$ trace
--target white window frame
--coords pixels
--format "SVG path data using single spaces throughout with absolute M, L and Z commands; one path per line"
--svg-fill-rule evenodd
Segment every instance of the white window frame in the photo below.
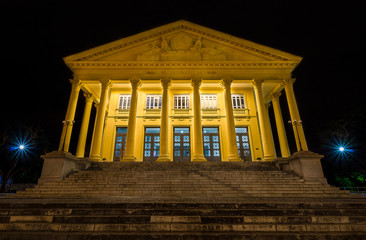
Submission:
M 215 94 L 201 94 L 201 109 L 217 109 L 217 95 Z
M 244 95 L 242 94 L 232 94 L 231 97 L 232 101 L 232 105 L 233 109 L 245 109 L 245 102 Z
M 178 95 L 174 95 L 174 109 L 189 109 L 190 107 L 190 95 L 188 94 L 180 94 Z
M 119 98 L 119 107 L 117 108 L 122 109 L 128 109 L 130 108 L 131 100 L 131 95 L 123 94 L 121 94 Z
M 146 109 L 161 109 L 162 105 L 162 95 L 147 95 L 146 100 Z

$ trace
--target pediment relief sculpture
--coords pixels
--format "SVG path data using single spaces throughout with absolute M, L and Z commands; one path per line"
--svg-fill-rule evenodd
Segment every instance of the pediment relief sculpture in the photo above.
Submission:
M 187 34 L 183 33 L 178 33 L 172 37 L 168 40 L 166 37 L 162 37 L 159 45 L 151 44 L 150 46 L 151 50 L 145 52 L 137 56 L 137 60 L 141 60 L 145 61 L 154 60 L 167 61 L 165 60 L 176 61 L 219 61 L 226 60 L 226 56 L 223 51 L 218 50 L 212 47 L 205 46 L 204 41 L 200 36 L 195 39 Z

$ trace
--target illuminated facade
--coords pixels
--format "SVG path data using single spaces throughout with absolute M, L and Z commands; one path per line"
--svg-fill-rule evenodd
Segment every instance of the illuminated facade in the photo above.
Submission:
M 182 20 L 63 58 L 65 62 L 74 74 L 70 98 L 60 142 L 59 151 L 68 152 L 78 98 L 82 89 L 86 100 L 76 154 L 79 159 L 88 156 L 94 161 L 240 161 L 273 160 L 276 156 L 273 137 L 269 119 L 267 104 L 272 101 L 280 146 L 282 157 L 289 157 L 290 153 L 279 103 L 279 98 L 283 89 L 286 95 L 298 150 L 308 151 L 293 90 L 293 79 L 291 73 L 301 60 L 300 57 L 245 40 Z M 94 129 L 88 129 L 91 109 L 93 105 L 97 108 Z M 91 143 L 86 143 L 88 131 L 94 131 Z M 90 153 L 85 154 L 85 145 L 90 144 Z

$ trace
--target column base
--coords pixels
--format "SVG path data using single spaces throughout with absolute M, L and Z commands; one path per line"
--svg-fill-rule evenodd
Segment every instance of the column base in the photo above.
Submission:
M 277 157 L 275 156 L 264 156 L 263 159 L 263 161 L 272 161 Z
M 191 161 L 194 162 L 207 162 L 207 158 L 206 160 L 203 156 L 197 156 L 193 157 Z
M 239 157 L 229 156 L 228 159 L 229 162 L 241 162 L 244 160 Z
M 89 157 L 92 161 L 99 162 L 102 160 L 101 156 L 91 156 Z
M 133 156 L 124 156 L 121 160 L 121 162 L 135 162 L 136 160 L 137 159 Z
M 168 155 L 166 156 L 159 156 L 159 158 L 155 161 L 158 162 L 170 162 L 171 160 Z

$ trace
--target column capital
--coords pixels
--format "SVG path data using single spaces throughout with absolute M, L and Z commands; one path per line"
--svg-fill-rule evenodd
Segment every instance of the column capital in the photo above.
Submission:
M 169 79 L 163 78 L 165 79 L 161 79 L 161 84 L 163 88 L 164 89 L 168 89 L 171 85 L 171 79 Z
M 282 81 L 282 85 L 285 86 L 292 86 L 293 84 L 296 80 L 295 78 L 288 78 L 290 79 L 285 79 Z
M 230 89 L 231 85 L 233 81 L 233 79 L 229 78 L 224 78 L 221 82 L 221 86 L 222 86 L 226 89 Z
M 132 78 L 134 79 L 130 79 L 130 83 L 131 83 L 132 90 L 134 90 L 138 89 L 141 85 L 141 80 L 137 78 Z
M 72 89 L 75 89 L 80 87 L 81 85 L 81 81 L 78 79 L 69 79 L 69 80 L 72 85 Z
M 272 101 L 278 101 L 280 96 L 282 95 L 282 92 L 276 92 L 274 93 L 269 96 Z
M 202 79 L 197 78 L 193 78 L 195 79 L 192 79 L 191 86 L 194 88 L 198 88 L 199 89 L 202 82 Z
M 93 102 L 94 99 L 92 94 L 88 93 L 83 93 L 83 94 L 85 98 L 86 102 Z
M 262 79 L 252 79 L 251 81 L 251 85 L 255 87 L 256 88 L 261 88 L 262 87 L 262 83 L 265 81 Z
M 271 105 L 271 103 L 269 102 L 264 104 L 266 105 L 265 106 L 267 110 L 268 110 L 268 109 Z
M 112 85 L 111 81 L 109 80 L 111 79 L 101 79 L 100 82 L 102 84 L 102 88 L 106 88 L 106 89 L 111 87 Z

